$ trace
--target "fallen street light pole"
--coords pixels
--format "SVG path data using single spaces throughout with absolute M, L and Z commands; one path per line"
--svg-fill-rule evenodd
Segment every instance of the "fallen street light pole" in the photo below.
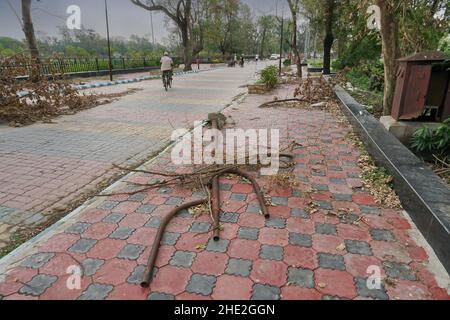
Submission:
M 284 32 L 284 8 L 283 11 L 281 19 L 281 27 L 280 44 L 280 51 L 279 68 L 279 74 L 281 77 L 282 72 L 282 68 L 283 50 Z
M 157 234 L 149 257 L 148 262 L 146 269 L 144 273 L 143 279 L 141 282 L 141 287 L 145 288 L 149 287 L 152 279 L 154 266 L 156 261 L 161 241 L 166 228 L 170 222 L 180 211 L 204 204 L 208 202 L 208 199 L 201 199 L 203 200 L 198 200 L 187 203 L 176 208 L 169 213 L 162 221 Z
M 262 215 L 267 219 L 269 219 L 270 215 L 261 189 L 255 179 L 247 173 L 237 168 L 230 168 L 222 171 L 213 177 L 211 181 L 213 191 L 211 199 L 205 199 L 193 201 L 180 206 L 171 211 L 162 221 L 154 241 L 153 245 L 144 274 L 143 279 L 141 283 L 141 287 L 145 288 L 149 287 L 152 279 L 153 271 L 157 257 L 161 241 L 166 228 L 170 222 L 180 211 L 204 204 L 205 204 L 211 201 L 213 214 L 214 241 L 220 241 L 220 230 L 219 219 L 220 203 L 219 180 L 220 176 L 227 174 L 234 174 L 242 177 L 251 182 L 258 199 L 260 206 Z
M 233 174 L 239 176 L 248 180 L 252 185 L 260 206 L 261 214 L 267 219 L 271 218 L 267 207 L 263 193 L 255 178 L 254 178 L 249 174 L 238 168 L 225 168 L 214 175 L 207 185 L 212 189 L 211 196 L 206 199 L 196 200 L 182 205 L 172 210 L 162 220 L 153 244 L 140 286 L 147 289 L 150 285 L 153 277 L 153 272 L 162 238 L 169 223 L 180 211 L 208 203 L 210 206 L 213 223 L 213 241 L 220 241 L 220 221 L 219 217 L 220 213 L 220 188 L 219 181 L 220 177 L 226 174 Z M 212 128 L 218 130 L 220 114 L 210 114 L 209 117 L 211 122 Z M 279 156 L 287 157 L 292 159 L 292 155 L 281 155 Z

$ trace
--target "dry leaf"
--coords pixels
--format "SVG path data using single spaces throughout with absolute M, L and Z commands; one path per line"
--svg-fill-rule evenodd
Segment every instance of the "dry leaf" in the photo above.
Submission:
M 196 246 L 196 250 L 198 250 L 202 251 L 206 250 L 207 246 L 208 245 L 202 244 L 204 245 L 200 245 Z

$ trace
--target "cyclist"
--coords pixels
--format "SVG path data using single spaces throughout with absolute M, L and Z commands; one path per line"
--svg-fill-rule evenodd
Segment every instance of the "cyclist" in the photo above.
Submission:
M 174 65 L 172 58 L 169 57 L 169 53 L 168 52 L 164 52 L 164 56 L 161 59 L 161 70 L 163 74 L 163 83 L 166 76 L 169 76 L 169 79 L 172 80 L 173 74 L 173 63 Z

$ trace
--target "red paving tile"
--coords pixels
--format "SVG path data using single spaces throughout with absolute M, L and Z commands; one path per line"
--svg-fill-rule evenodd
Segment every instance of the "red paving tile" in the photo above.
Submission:
M 265 219 L 263 216 L 257 215 L 241 214 L 238 221 L 239 225 L 243 227 L 256 228 L 261 228 L 265 226 Z
M 282 262 L 276 261 L 262 260 L 258 260 L 253 263 L 253 267 L 251 275 L 251 279 L 257 283 L 270 285 L 275 286 L 281 286 L 287 283 L 287 271 L 288 267 Z
M 292 267 L 303 268 L 312 270 L 318 268 L 318 262 L 316 252 L 312 249 L 289 245 L 285 247 L 284 252 L 284 261 L 287 265 Z
M 41 245 L 39 245 L 39 250 L 42 252 L 65 252 L 74 244 L 80 239 L 80 236 L 76 235 L 66 234 L 62 233 L 64 234 L 57 234 L 53 236 L 46 242 Z
M 98 240 L 106 239 L 117 227 L 115 224 L 105 223 L 97 223 L 93 225 L 88 229 L 88 230 L 83 233 L 83 238 L 93 239 Z
M 177 250 L 186 251 L 198 251 L 197 247 L 201 246 L 205 246 L 208 242 L 210 238 L 210 235 L 206 234 L 197 234 L 188 232 L 188 233 L 183 234 L 177 242 L 175 246 Z
M 374 266 L 379 267 L 382 272 L 382 276 L 386 276 L 383 271 L 383 267 L 381 262 L 378 258 L 371 256 L 365 256 L 354 254 L 346 254 L 344 258 L 346 266 L 346 270 L 353 275 L 364 278 L 365 278 L 372 274 L 368 274 L 369 267 Z
M 153 244 L 155 238 L 158 230 L 157 229 L 149 228 L 141 228 L 137 230 L 128 238 L 127 242 L 133 244 L 148 246 L 152 244 Z
M 108 284 L 116 286 L 120 284 L 125 282 L 137 265 L 136 262 L 132 261 L 118 259 L 114 259 L 106 262 L 97 272 L 93 277 L 94 283 Z
M 247 278 L 238 277 L 234 276 L 227 275 L 223 275 L 219 277 L 218 276 L 217 281 L 212 297 L 215 300 L 250 300 L 252 293 L 252 289 L 254 282 Z
M 106 239 L 98 242 L 87 254 L 88 257 L 92 258 L 109 260 L 115 258 L 118 254 L 123 248 L 126 244 L 126 242 L 121 240 Z
M 158 272 L 151 285 L 151 290 L 154 292 L 169 293 L 167 294 L 177 295 L 185 291 L 187 285 L 192 273 L 189 269 L 179 268 L 171 266 L 167 266 L 160 269 Z
M 97 223 L 101 221 L 109 214 L 110 214 L 110 211 L 106 210 L 98 209 L 89 209 L 82 213 L 79 219 L 80 222 L 93 223 Z
M 260 231 L 259 241 L 263 244 L 270 245 L 286 246 L 289 242 L 289 231 L 285 229 L 277 229 L 265 228 Z
M 224 273 L 228 262 L 229 258 L 226 254 L 205 251 L 197 254 L 194 262 L 191 268 L 193 272 L 200 274 L 211 275 L 218 276 Z
M 148 295 L 148 290 L 144 289 L 139 286 L 128 284 L 122 284 L 120 285 L 115 287 L 108 297 L 108 300 L 146 300 Z
M 255 260 L 258 258 L 260 250 L 261 245 L 258 241 L 250 240 L 236 239 L 231 241 L 228 253 L 230 257 L 242 259 Z
M 337 232 L 340 237 L 345 239 L 348 240 L 369 241 L 371 238 L 368 230 L 364 227 L 357 226 L 344 224 L 339 224 L 337 227 Z
M 341 251 L 337 248 L 344 243 L 344 239 L 340 237 L 331 235 L 315 234 L 312 236 L 313 242 L 313 248 L 318 252 L 337 254 L 341 254 L 341 255 L 345 254 L 345 251 Z
M 290 287 L 284 287 L 282 290 L 282 298 L 285 300 L 321 300 L 322 296 L 322 294 L 317 291 L 318 290 L 312 289 L 303 288 L 292 286 L 288 286 Z
M 58 276 L 62 276 L 67 275 L 68 271 L 67 271 L 69 267 L 80 264 L 77 258 L 66 253 L 62 253 L 57 255 L 41 268 L 39 270 L 41 274 L 44 274 Z
M 286 229 L 290 232 L 305 234 L 313 234 L 315 230 L 315 226 L 313 221 L 310 221 L 299 218 L 289 218 L 287 221 L 287 225 Z
M 353 277 L 347 272 L 334 270 L 331 270 L 319 268 L 319 269 L 315 271 L 315 276 L 316 286 L 318 291 L 326 295 L 335 296 L 343 298 L 352 299 L 356 297 L 357 295 Z

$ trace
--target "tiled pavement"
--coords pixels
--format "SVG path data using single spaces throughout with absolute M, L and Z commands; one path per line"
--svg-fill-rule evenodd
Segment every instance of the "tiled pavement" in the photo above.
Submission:
M 0 295 L 7 299 L 146 299 L 154 300 L 182 299 L 252 299 L 259 300 L 282 299 L 449 299 L 448 288 L 443 289 L 438 284 L 448 285 L 449 277 L 410 234 L 417 230 L 401 212 L 380 207 L 369 192 L 361 188 L 358 148 L 346 137 L 351 128 L 340 124 L 335 116 L 323 111 L 309 111 L 294 109 L 257 109 L 256 105 L 272 97 L 249 96 L 245 102 L 228 110 L 239 128 L 279 128 L 287 141 L 294 139 L 303 146 L 295 151 L 295 175 L 300 183 L 297 188 L 270 188 L 269 178 L 258 178 L 259 183 L 266 188 L 274 204 L 270 209 L 272 217 L 268 222 L 260 215 L 258 205 L 250 185 L 233 178 L 221 178 L 223 239 L 216 243 L 210 239 L 211 222 L 208 215 L 193 218 L 188 212 L 183 212 L 172 221 L 163 239 L 150 289 L 146 290 L 138 286 L 161 218 L 178 204 L 202 196 L 181 187 L 144 192 L 131 196 L 117 196 L 101 199 L 74 214 L 69 219 L 0 264 Z M 79 289 L 67 290 L 68 267 L 82 265 L 84 272 Z M 369 290 L 367 286 L 369 266 L 379 267 L 384 281 L 380 290 Z M 182 171 L 186 168 L 172 166 L 167 153 L 146 168 Z M 144 183 L 156 178 L 147 174 L 134 174 L 126 178 L 130 181 Z M 342 218 L 325 214 L 331 209 L 336 211 L 344 207 L 352 213 Z M 312 213 L 307 209 L 312 200 L 318 207 L 318 212 Z M 365 223 L 353 223 L 363 216 Z M 115 191 L 122 190 L 123 186 L 116 186 Z
M 238 87 L 254 76 L 255 66 L 249 66 L 244 69 L 218 69 L 202 73 L 177 77 L 174 81 L 174 88 L 168 93 L 164 92 L 160 81 L 147 81 L 138 83 L 95 89 L 98 93 L 113 93 L 122 92 L 130 88 L 143 90 L 124 97 L 118 101 L 73 115 L 59 118 L 49 125 L 41 123 L 22 128 L 12 128 L 0 125 L 0 250 L 7 244 L 11 234 L 20 227 L 33 227 L 46 221 L 56 213 L 60 214 L 66 211 L 67 206 L 94 192 L 101 183 L 110 179 L 117 173 L 111 164 L 140 164 L 167 144 L 174 127 L 179 128 L 192 126 L 194 121 L 204 119 L 207 114 L 221 109 L 231 101 L 233 97 L 246 90 Z

